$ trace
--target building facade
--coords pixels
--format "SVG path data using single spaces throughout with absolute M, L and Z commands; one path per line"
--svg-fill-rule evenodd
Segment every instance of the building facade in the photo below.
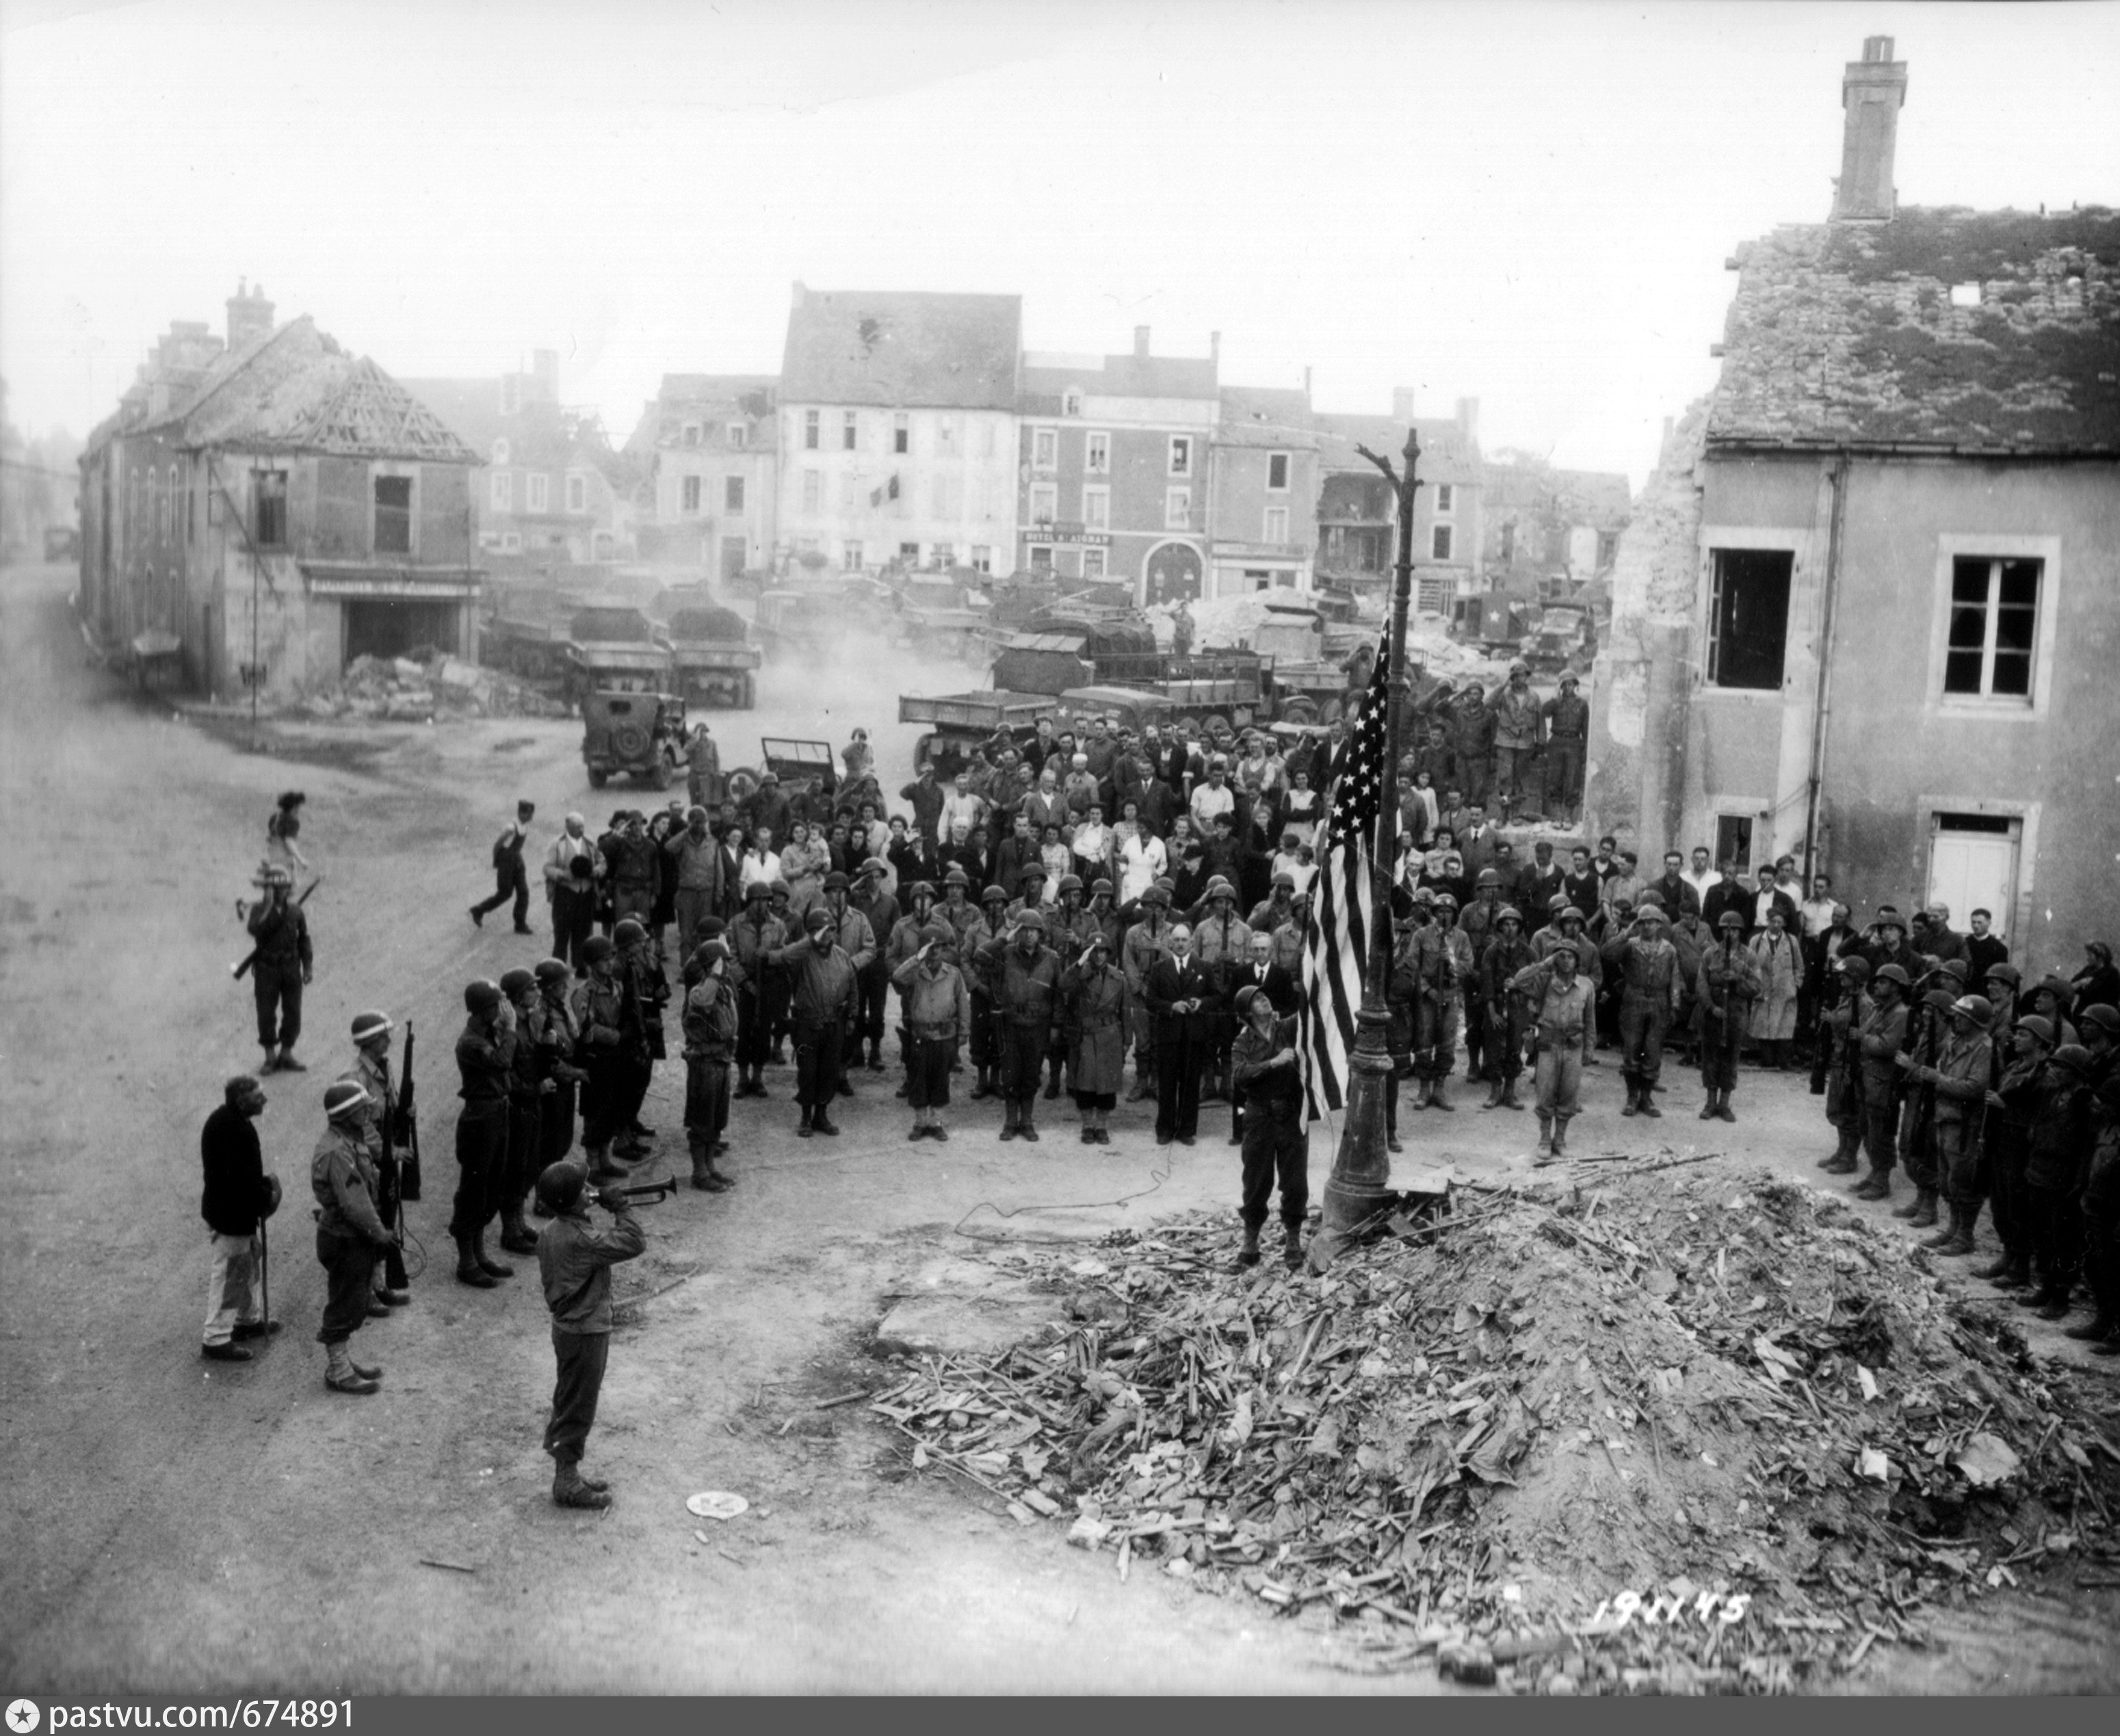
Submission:
M 1127 581 L 1142 604 L 1202 596 L 1208 567 L 1205 506 L 1206 471 L 1217 414 L 1216 360 L 1157 357 L 1150 353 L 1150 327 L 1139 327 L 1132 353 L 1093 357 L 1027 356 L 1020 403 L 1017 569 Z
M 262 290 L 241 290 L 230 301 L 225 344 L 195 325 L 175 325 L 115 415 L 97 429 L 81 458 L 81 610 L 92 629 L 108 643 L 166 633 L 179 643 L 187 680 L 211 695 L 237 695 L 251 685 L 281 698 L 337 676 L 348 660 L 364 652 L 393 656 L 423 645 L 475 657 L 478 593 L 472 478 L 479 455 L 372 361 L 351 355 L 305 316 L 277 327 Z
M 1508 452 L 1489 462 L 1485 468 L 1483 565 L 1488 589 L 1523 596 L 1565 596 L 1593 580 L 1609 576 L 1630 513 L 1630 485 L 1625 475 L 1559 469 L 1532 454 Z
M 777 378 L 766 375 L 715 375 L 664 374 L 658 397 L 648 405 L 627 451 L 644 466 L 639 541 L 644 558 L 697 565 L 723 578 L 769 566 L 774 552 L 778 501 Z
M 1457 600 L 1483 590 L 1484 466 L 1477 439 L 1476 400 L 1460 399 L 1454 419 L 1418 418 L 1411 389 L 1401 388 L 1394 392 L 1394 411 L 1390 418 L 1332 414 L 1318 415 L 1320 476 L 1315 569 L 1318 585 L 1360 592 L 1380 591 L 1390 583 L 1397 555 L 1397 508 L 1392 485 L 1356 448 L 1364 447 L 1399 464 L 1409 423 L 1418 433 L 1420 448 L 1412 559 L 1414 609 L 1420 614 L 1448 616 Z
M 872 571 L 887 564 L 1006 570 L 1016 543 L 1020 349 L 1020 297 L 909 292 L 811 291 L 795 285 L 782 371 L 778 428 L 778 548 L 803 565 Z
M 1780 229 L 1741 252 L 1718 387 L 1675 435 L 1619 549 L 1612 648 L 1595 681 L 1592 804 L 1599 829 L 1632 829 L 1647 852 L 1702 843 L 1745 869 L 1788 852 L 1829 870 L 1861 920 L 1879 903 L 1947 903 L 1955 927 L 1985 907 L 2020 965 L 2071 972 L 2111 921 L 2112 864 L 2120 857 L 2120 710 L 2111 703 L 2111 648 L 2120 641 L 2120 215 L 2097 209 L 2045 216 L 1898 208 L 1890 160 L 1905 71 L 1881 38 L 1848 70 L 1848 155 L 1831 221 Z
M 1307 390 L 1225 387 L 1221 390 L 1211 457 L 1205 522 L 1209 540 L 1208 596 L 1220 597 L 1274 588 L 1310 589 L 1316 543 L 1319 445 Z
M 475 484 L 481 556 L 499 573 L 550 565 L 609 563 L 636 553 L 630 467 L 611 448 L 597 419 L 560 403 L 556 351 L 533 350 L 532 368 L 491 378 L 406 380 L 405 388 L 469 442 L 484 459 Z

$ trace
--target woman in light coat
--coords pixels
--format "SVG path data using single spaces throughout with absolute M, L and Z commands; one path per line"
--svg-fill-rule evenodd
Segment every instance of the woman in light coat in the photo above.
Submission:
M 1753 938 L 1750 949 L 1759 971 L 1760 991 L 1753 1006 L 1749 1033 L 1760 1048 L 1760 1065 L 1785 1070 L 1789 1066 L 1789 1048 L 1795 1033 L 1797 996 L 1803 975 L 1803 965 L 1797 940 L 1786 931 L 1783 912 L 1778 907 L 1769 912 L 1765 930 Z
M 821 898 L 823 877 L 832 866 L 829 845 L 812 842 L 809 824 L 797 819 L 790 825 L 788 839 L 780 852 L 780 875 L 790 887 L 789 911 L 798 923 L 810 907 Z
M 1107 1121 L 1120 1088 L 1132 1000 L 1126 977 L 1113 963 L 1109 939 L 1100 934 L 1091 940 L 1062 975 L 1062 1022 L 1070 1045 L 1069 1082 L 1082 1116 L 1081 1143 L 1109 1144 Z

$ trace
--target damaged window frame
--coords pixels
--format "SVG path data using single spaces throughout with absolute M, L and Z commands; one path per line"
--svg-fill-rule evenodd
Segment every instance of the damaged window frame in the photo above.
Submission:
M 1794 586 L 1795 550 L 1784 547 L 1716 544 L 1710 548 L 1706 601 L 1704 679 L 1707 685 L 1723 692 L 1780 693 L 1787 677 L 1789 605 Z M 1757 615 L 1758 623 L 1749 624 L 1741 617 Z M 1769 593 L 1778 589 L 1778 609 Z
M 400 555 L 410 557 L 417 551 L 415 531 L 417 513 L 416 476 L 399 471 L 379 469 L 371 472 L 370 485 L 372 550 L 378 555 Z M 395 497 L 402 488 L 402 504 Z

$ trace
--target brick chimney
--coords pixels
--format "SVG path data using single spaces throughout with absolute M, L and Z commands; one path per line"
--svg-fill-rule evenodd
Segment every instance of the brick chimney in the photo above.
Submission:
M 1908 82 L 1907 63 L 1893 59 L 1894 39 L 1886 35 L 1865 38 L 1862 61 L 1846 64 L 1843 82 L 1843 146 L 1842 172 L 1837 180 L 1833 219 L 1843 221 L 1887 221 L 1895 215 L 1896 199 L 1894 175 L 1897 114 L 1904 102 Z
M 226 300 L 227 348 L 231 353 L 255 338 L 267 335 L 273 330 L 274 304 L 263 295 L 262 285 L 248 288 L 246 280 L 239 278 L 237 295 Z
M 1151 351 L 1151 327 L 1146 325 L 1138 325 L 1134 329 L 1134 355 L 1137 359 L 1146 360 L 1149 358 Z
M 1391 420 L 1400 422 L 1411 422 L 1416 419 L 1416 388 L 1402 386 L 1393 388 Z

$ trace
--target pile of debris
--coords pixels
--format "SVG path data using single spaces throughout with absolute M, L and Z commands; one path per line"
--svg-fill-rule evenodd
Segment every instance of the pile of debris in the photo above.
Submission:
M 2120 1460 L 2107 1420 L 1996 1315 L 1952 1301 L 1905 1240 L 1878 1233 L 1836 1199 L 1764 1172 L 1741 1183 L 1634 1168 L 1597 1186 L 1459 1194 L 1445 1217 L 1396 1219 L 1393 1236 L 1346 1254 L 1323 1279 L 1234 1268 L 1234 1227 L 1204 1220 L 1112 1239 L 1097 1256 L 1018 1254 L 1091 1324 L 994 1358 L 932 1358 L 873 1407 L 911 1439 L 914 1464 L 941 1464 L 1002 1499 L 1021 1523 L 1067 1520 L 1072 1542 L 1218 1591 L 1247 1594 L 1290 1613 L 1318 1605 L 1346 1618 L 1337 1653 L 1351 1667 L 1395 1670 L 1430 1662 L 1458 1679 L 1543 1692 L 1776 1692 L 1815 1685 L 1860 1662 L 1874 1645 L 1925 1643 L 1924 1610 L 2113 1557 Z
M 388 658 L 365 655 L 351 660 L 337 682 L 312 689 L 297 704 L 301 712 L 321 719 L 365 718 L 422 722 L 467 716 L 562 717 L 570 715 L 570 708 L 514 677 L 430 649 L 410 657 Z

